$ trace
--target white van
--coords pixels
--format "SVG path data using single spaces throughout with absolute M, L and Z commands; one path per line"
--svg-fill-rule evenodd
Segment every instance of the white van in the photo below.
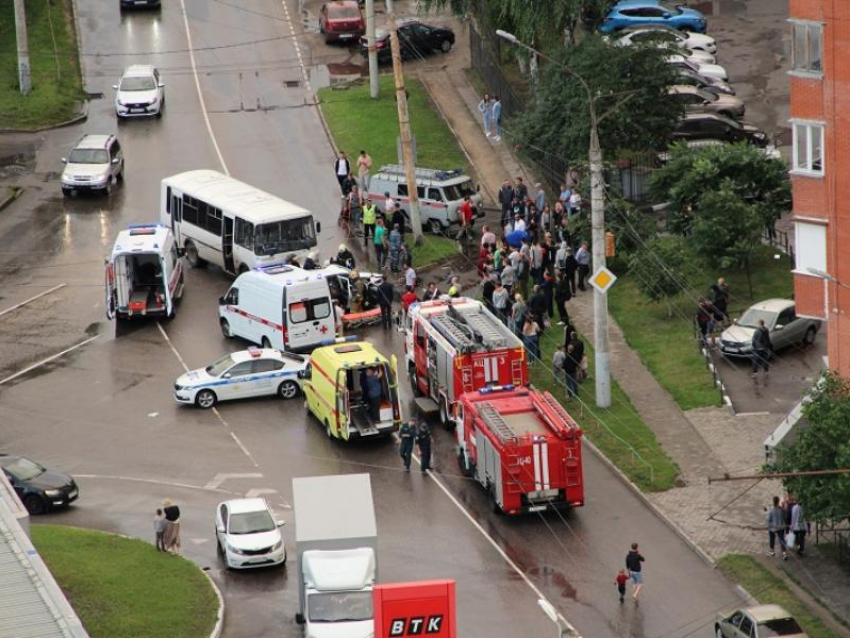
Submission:
M 267 348 L 294 351 L 310 350 L 325 341 L 335 338 L 335 318 L 327 279 L 321 274 L 287 265 L 274 264 L 257 267 L 237 277 L 225 296 L 219 298 L 219 314 L 222 333 L 227 338 L 238 336 Z
M 436 234 L 444 233 L 451 225 L 459 223 L 458 210 L 465 195 L 470 195 L 473 203 L 477 208 L 479 218 L 484 216 L 481 197 L 471 178 L 460 169 L 445 171 L 441 170 L 416 168 L 415 171 L 421 219 L 424 227 Z M 409 196 L 405 168 L 401 165 L 384 165 L 371 178 L 369 189 L 369 197 L 381 208 L 387 193 L 398 202 L 409 218 L 410 211 Z
M 168 228 L 160 224 L 136 224 L 119 233 L 110 256 L 105 265 L 106 314 L 109 319 L 126 320 L 136 317 L 172 317 L 175 313 L 177 300 L 182 296 L 184 285 L 182 265 L 174 237 Z

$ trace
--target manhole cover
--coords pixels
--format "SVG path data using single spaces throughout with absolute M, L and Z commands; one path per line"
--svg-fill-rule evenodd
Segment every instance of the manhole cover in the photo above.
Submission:
M 284 79 L 283 84 L 285 88 L 297 88 L 301 86 L 301 80 L 285 80 Z

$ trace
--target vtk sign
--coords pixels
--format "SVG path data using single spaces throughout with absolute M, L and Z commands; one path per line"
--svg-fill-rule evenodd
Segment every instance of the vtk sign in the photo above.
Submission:
M 374 589 L 375 638 L 400 638 L 410 636 L 419 636 L 423 638 L 456 638 L 455 591 L 455 583 L 451 580 L 444 581 L 426 581 L 413 583 L 377 585 Z

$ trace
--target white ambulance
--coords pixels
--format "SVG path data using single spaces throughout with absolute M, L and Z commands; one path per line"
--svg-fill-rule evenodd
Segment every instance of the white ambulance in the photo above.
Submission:
M 321 273 L 281 264 L 271 264 L 257 267 L 237 277 L 226 294 L 219 301 L 219 314 L 221 330 L 225 337 L 240 337 L 266 348 L 294 351 L 307 351 L 330 339 L 335 338 L 335 317 L 327 278 Z
M 170 229 L 160 224 L 135 224 L 118 234 L 110 258 L 106 260 L 105 271 L 106 314 L 109 319 L 126 320 L 136 317 L 172 317 L 176 311 L 176 301 L 182 296 L 184 287 L 183 270 L 178 248 Z

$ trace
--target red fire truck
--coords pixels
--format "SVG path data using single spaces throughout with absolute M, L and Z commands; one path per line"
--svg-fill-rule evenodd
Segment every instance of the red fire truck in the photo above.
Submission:
M 458 402 L 456 423 L 460 466 L 465 475 L 474 478 L 487 489 L 494 503 L 494 510 L 512 514 L 516 514 L 582 506 L 584 501 L 581 440 L 582 432 L 574 420 L 550 393 L 528 388 L 515 388 L 509 386 L 487 388 L 463 394 Z
M 529 381 L 526 357 L 521 340 L 479 302 L 471 298 L 445 298 L 412 304 L 407 312 L 405 350 L 407 367 L 414 396 L 431 398 L 444 426 L 449 426 L 454 418 L 454 410 L 458 397 L 463 393 L 494 385 L 524 385 Z M 422 409 L 422 400 L 417 400 L 418 406 Z

